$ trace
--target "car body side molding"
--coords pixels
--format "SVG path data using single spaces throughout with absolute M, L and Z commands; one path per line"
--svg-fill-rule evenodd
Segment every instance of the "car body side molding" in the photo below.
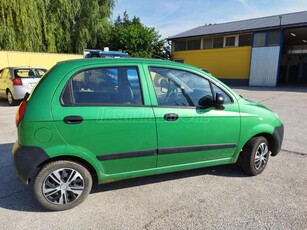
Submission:
M 189 152 L 204 151 L 211 150 L 215 150 L 229 148 L 235 148 L 238 146 L 234 143 L 228 143 L 224 144 L 212 144 L 208 145 L 188 146 L 172 148 L 165 148 L 148 150 L 131 152 L 127 152 L 111 154 L 106 154 L 97 156 L 97 159 L 102 160 L 111 160 L 127 158 L 138 157 L 151 156 L 156 155 L 171 154 Z
M 238 146 L 234 143 L 226 143 L 224 144 L 216 144 L 204 145 L 192 146 L 188 146 L 172 148 L 166 148 L 158 149 L 158 153 L 159 155 L 166 154 L 170 154 L 188 152 L 204 151 L 211 150 L 215 150 L 229 148 L 234 148 Z

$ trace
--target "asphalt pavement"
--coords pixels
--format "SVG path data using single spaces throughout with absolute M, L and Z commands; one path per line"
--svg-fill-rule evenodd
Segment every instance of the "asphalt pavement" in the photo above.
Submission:
M 288 229 L 307 229 L 307 120 L 307 88 L 236 88 L 235 91 L 247 98 L 263 104 L 278 113 L 285 126 L 285 135 L 282 150 L 279 155 L 270 158 L 268 165 L 263 173 L 254 177 L 247 176 L 235 165 L 220 166 L 133 179 L 113 183 L 94 187 L 91 193 L 84 203 L 74 209 L 62 212 L 49 212 L 42 209 L 35 201 L 31 187 L 22 184 L 16 176 L 12 165 L 11 150 L 16 138 L 15 117 L 16 107 L 7 106 L 6 101 L 0 101 L 0 229 L 130 229 Z

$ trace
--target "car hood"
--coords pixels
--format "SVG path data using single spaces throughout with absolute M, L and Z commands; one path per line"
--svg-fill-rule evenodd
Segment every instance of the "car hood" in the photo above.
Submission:
M 278 115 L 273 111 L 262 104 L 251 101 L 247 99 L 241 97 L 238 101 L 240 105 L 240 112 L 243 113 L 255 115 L 257 116 L 272 117 L 272 114 L 274 114 L 273 117 L 278 117 Z

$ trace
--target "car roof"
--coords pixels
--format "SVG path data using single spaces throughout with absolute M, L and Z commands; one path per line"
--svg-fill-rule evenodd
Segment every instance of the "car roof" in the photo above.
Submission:
M 36 67 L 22 66 L 18 66 L 14 67 L 5 67 L 1 69 L 46 69 L 48 68 L 40 67 Z
M 126 57 L 128 58 L 88 58 L 76 59 L 63 61 L 56 63 L 59 65 L 67 65 L 78 66 L 95 64 L 99 65 L 100 64 L 116 64 L 120 65 L 131 64 L 138 64 L 159 65 L 170 65 L 174 67 L 176 66 L 179 67 L 187 67 L 191 69 L 191 68 L 198 71 L 200 69 L 193 66 L 181 63 L 168 60 L 157 59 L 141 58 L 131 58 Z

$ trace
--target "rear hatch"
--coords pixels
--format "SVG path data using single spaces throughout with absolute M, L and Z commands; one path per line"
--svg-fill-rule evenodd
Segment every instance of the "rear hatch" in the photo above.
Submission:
M 41 78 L 45 73 L 47 70 L 43 68 L 18 68 L 14 69 L 14 77 L 20 79 L 22 83 L 22 85 L 29 93 L 33 89 Z

